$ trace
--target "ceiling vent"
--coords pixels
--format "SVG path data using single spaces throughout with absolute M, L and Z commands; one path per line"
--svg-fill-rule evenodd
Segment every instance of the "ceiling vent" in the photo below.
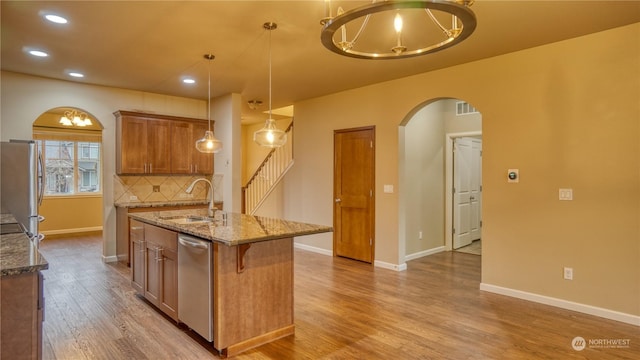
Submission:
M 479 113 L 476 109 L 476 108 L 466 102 L 458 101 L 460 102 L 456 102 L 456 116 Z

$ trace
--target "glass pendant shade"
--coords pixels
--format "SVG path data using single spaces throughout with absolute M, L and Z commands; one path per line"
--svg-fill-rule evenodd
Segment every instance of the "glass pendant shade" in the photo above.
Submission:
M 209 130 L 205 131 L 204 137 L 196 141 L 195 145 L 197 150 L 202 153 L 217 153 L 222 150 L 222 142 L 216 138 L 211 130 L 211 106 L 210 102 L 211 96 L 211 61 L 216 57 L 211 54 L 205 54 L 204 58 L 208 60 L 208 85 L 207 110 L 208 108 L 207 115 Z
M 196 149 L 203 153 L 216 153 L 222 149 L 222 145 L 221 141 L 216 138 L 215 137 L 212 131 L 207 130 L 204 137 L 196 141 Z
M 276 126 L 274 119 L 268 119 L 264 127 L 254 133 L 253 140 L 261 146 L 273 148 L 279 147 L 285 144 L 287 140 L 287 135 L 285 131 L 279 130 Z
M 276 123 L 274 119 L 272 119 L 272 64 L 271 41 L 271 32 L 277 28 L 277 24 L 271 22 L 263 23 L 263 28 L 269 31 L 269 119 L 267 119 L 264 127 L 254 133 L 253 138 L 254 142 L 261 146 L 271 148 L 275 148 L 283 146 L 287 140 L 287 135 L 285 131 L 280 130 L 276 127 Z

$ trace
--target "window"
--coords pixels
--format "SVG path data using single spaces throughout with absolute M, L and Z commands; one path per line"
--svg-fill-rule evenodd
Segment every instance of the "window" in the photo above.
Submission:
M 93 193 L 97 193 L 101 192 L 100 172 L 101 168 L 101 142 L 60 140 L 40 140 L 40 147 L 42 151 L 45 168 L 45 195 L 67 195 Z

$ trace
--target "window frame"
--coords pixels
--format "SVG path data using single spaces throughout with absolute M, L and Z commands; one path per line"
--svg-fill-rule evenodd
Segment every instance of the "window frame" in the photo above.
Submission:
M 52 131 L 49 129 L 37 129 L 34 126 L 34 138 L 38 143 L 43 159 L 45 172 L 44 177 L 46 179 L 46 152 L 45 141 L 60 141 L 73 143 L 73 190 L 69 193 L 48 193 L 45 189 L 44 198 L 55 198 L 94 197 L 102 197 L 105 185 L 103 173 L 104 169 L 104 146 L 101 135 L 93 131 Z M 97 148 L 99 152 L 97 159 L 89 161 L 97 161 L 96 174 L 96 178 L 98 189 L 97 191 L 80 191 L 80 186 L 82 182 L 81 177 L 83 173 L 80 169 L 79 163 L 83 160 L 78 157 L 82 151 L 80 143 L 92 143 L 97 144 Z M 89 152 L 92 153 L 91 146 Z

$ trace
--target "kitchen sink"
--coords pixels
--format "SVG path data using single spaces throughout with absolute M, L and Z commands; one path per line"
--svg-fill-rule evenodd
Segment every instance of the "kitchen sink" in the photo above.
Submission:
M 189 216 L 160 216 L 159 219 L 173 222 L 179 224 L 189 224 L 206 223 L 210 223 L 214 221 L 214 218 L 203 216 L 198 216 L 193 215 Z

